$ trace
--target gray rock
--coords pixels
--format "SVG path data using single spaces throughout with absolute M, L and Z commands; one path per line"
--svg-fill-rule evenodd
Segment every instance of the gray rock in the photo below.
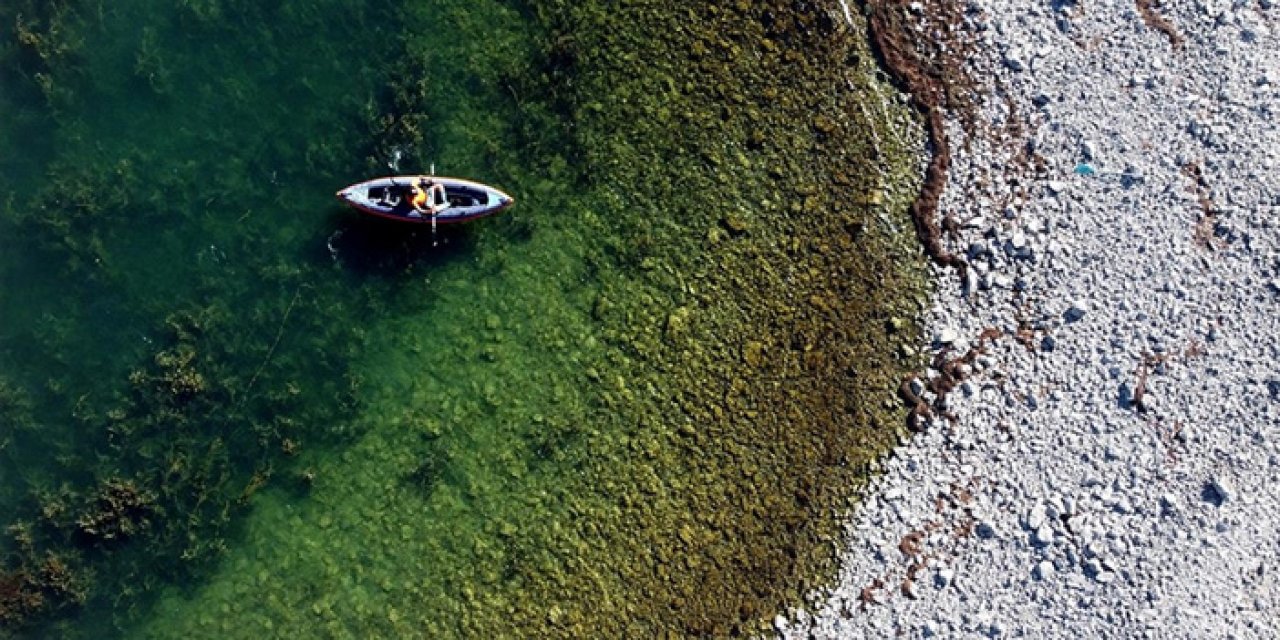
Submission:
M 1033 537 L 1033 541 L 1037 546 L 1044 547 L 1052 544 L 1054 540 L 1054 533 L 1051 527 L 1046 524 L 1036 529 Z
M 980 521 L 975 528 L 975 533 L 980 539 L 989 540 L 995 538 L 997 534 L 995 529 L 988 521 Z
M 1153 386 L 1149 383 L 1145 390 L 1140 402 L 1137 402 L 1135 406 L 1145 412 L 1153 412 L 1157 410 L 1162 403 L 1160 395 L 1153 391 Z
M 1084 318 L 1088 311 L 1088 305 L 1082 301 L 1078 300 L 1072 302 L 1063 315 L 1064 319 L 1069 323 L 1076 322 Z
M 1235 499 L 1236 493 L 1233 484 L 1226 478 L 1221 475 L 1215 475 L 1205 486 L 1203 495 L 1206 500 L 1216 506 L 1220 507 Z
M 1090 558 L 1085 560 L 1083 568 L 1086 575 L 1090 577 L 1095 577 L 1103 571 L 1100 561 L 1096 558 Z
M 926 389 L 925 383 L 917 377 L 913 377 L 910 381 L 908 386 L 911 392 L 917 396 L 919 396 L 925 393 Z
M 1007 51 L 1004 57 L 1004 64 L 1010 69 L 1016 72 L 1020 72 L 1025 70 L 1026 66 L 1021 57 L 1022 53 L 1019 51 L 1010 49 L 1012 50 Z
M 1031 509 L 1026 518 L 1027 527 L 1033 530 L 1037 530 L 1045 523 L 1046 517 L 1046 509 L 1044 505 L 1038 504 Z
M 1116 501 L 1113 506 L 1113 510 L 1121 514 L 1131 514 L 1135 512 L 1131 504 L 1127 498 L 1122 497 Z
M 1135 384 L 1129 381 L 1125 381 L 1119 387 L 1116 400 L 1119 407 L 1125 409 L 1135 408 Z
M 1054 564 L 1048 560 L 1042 560 L 1037 564 L 1033 570 L 1033 576 L 1038 580 L 1044 581 L 1053 577 L 1055 570 Z

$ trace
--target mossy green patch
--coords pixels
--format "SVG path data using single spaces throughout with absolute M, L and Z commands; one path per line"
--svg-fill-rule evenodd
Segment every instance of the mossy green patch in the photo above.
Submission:
M 902 421 L 892 393 L 916 360 L 900 357 L 913 333 L 891 331 L 892 319 L 913 320 L 923 300 L 923 265 L 903 211 L 915 192 L 915 132 L 888 88 L 879 82 L 859 30 L 838 23 L 827 13 L 775 2 L 679 9 L 657 2 L 614 7 L 585 5 L 551 14 L 558 31 L 556 56 L 571 67 L 578 140 L 606 230 L 602 250 L 590 257 L 604 276 L 592 308 L 607 346 L 593 423 L 607 435 L 588 441 L 585 480 L 603 506 L 577 536 L 589 549 L 576 557 L 583 567 L 529 586 L 528 603 L 555 601 L 560 615 L 541 620 L 533 611 L 509 631 L 542 625 L 545 633 L 722 635 L 747 631 L 798 597 L 830 568 L 837 521 L 832 517 L 866 474 L 870 461 L 894 442 Z

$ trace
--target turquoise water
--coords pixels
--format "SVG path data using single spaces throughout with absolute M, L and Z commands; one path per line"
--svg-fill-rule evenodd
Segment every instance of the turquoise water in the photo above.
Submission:
M 1 9 L 0 80 L 0 419 L 0 635 L 171 637 L 572 635 L 586 632 L 716 634 L 752 628 L 782 602 L 793 602 L 827 527 L 802 523 L 832 510 L 810 479 L 860 466 L 895 433 L 880 410 L 896 381 L 883 319 L 910 314 L 919 294 L 909 275 L 921 269 L 900 208 L 854 207 L 809 185 L 831 171 L 817 137 L 787 126 L 779 152 L 718 146 L 742 132 L 708 133 L 743 97 L 697 90 L 702 65 L 686 65 L 669 20 L 690 27 L 689 50 L 705 57 L 704 38 L 732 54 L 721 35 L 774 52 L 788 31 L 758 16 L 644 3 L 627 11 L 586 3 L 288 1 L 272 4 L 190 0 L 169 6 L 124 2 L 9 3 Z M 518 204 L 503 215 L 431 234 L 361 217 L 336 203 L 333 191 L 373 175 L 426 171 L 433 163 L 440 173 L 482 180 L 516 196 Z M 908 148 L 854 141 L 833 154 L 841 188 L 902 204 L 911 183 L 890 170 L 915 164 Z M 841 100 L 759 92 L 780 110 L 845 109 L 840 100 L 883 101 L 867 59 L 812 46 L 805 55 L 840 61 L 860 84 Z M 751 195 L 799 175 L 805 204 L 783 209 Z M 658 220 L 651 198 L 674 202 L 678 216 Z M 914 135 L 907 117 L 892 116 L 897 137 Z M 850 130 L 886 124 L 850 115 Z M 744 105 L 752 121 L 774 119 Z

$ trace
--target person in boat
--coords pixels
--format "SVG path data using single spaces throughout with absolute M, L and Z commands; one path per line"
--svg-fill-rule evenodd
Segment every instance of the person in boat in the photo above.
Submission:
M 411 186 L 411 198 L 410 202 L 418 216 L 425 214 L 435 215 L 449 206 L 443 185 L 433 180 L 420 179 Z

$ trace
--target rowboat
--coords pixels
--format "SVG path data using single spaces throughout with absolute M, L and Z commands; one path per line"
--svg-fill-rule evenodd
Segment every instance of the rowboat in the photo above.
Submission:
M 429 175 L 401 175 L 374 179 L 349 186 L 337 192 L 335 196 L 358 210 L 371 215 L 413 223 L 440 224 L 466 221 L 498 213 L 514 204 L 514 198 L 492 187 L 476 182 L 462 179 Z M 414 185 L 426 185 L 435 184 L 443 187 L 443 197 L 438 190 L 424 189 L 430 194 L 427 208 L 415 208 L 412 203 Z

